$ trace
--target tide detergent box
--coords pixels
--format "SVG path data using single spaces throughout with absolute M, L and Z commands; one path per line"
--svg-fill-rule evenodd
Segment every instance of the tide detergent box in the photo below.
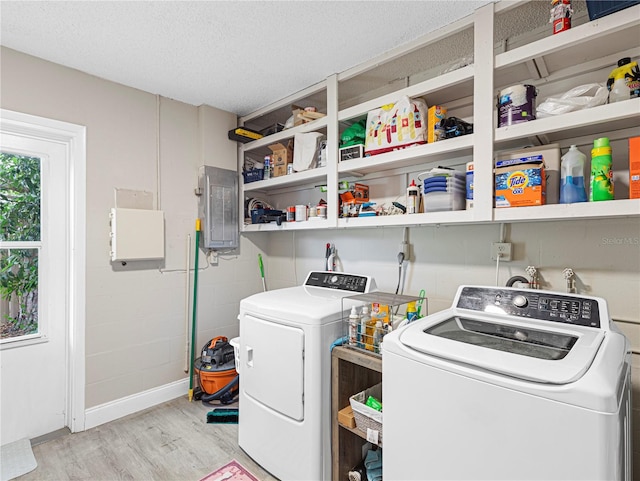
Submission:
M 496 208 L 545 205 L 545 176 L 543 155 L 537 155 L 515 159 L 503 160 L 496 162 L 495 175 L 495 204 Z

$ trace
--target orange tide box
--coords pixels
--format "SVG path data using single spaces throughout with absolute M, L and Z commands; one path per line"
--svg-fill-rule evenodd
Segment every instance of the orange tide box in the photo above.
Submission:
M 636 199 L 640 198 L 640 137 L 631 137 L 629 140 L 629 199 Z
M 545 191 L 546 185 L 544 164 L 542 155 L 536 155 L 517 159 L 504 160 L 496 162 L 495 175 L 495 208 L 545 205 Z

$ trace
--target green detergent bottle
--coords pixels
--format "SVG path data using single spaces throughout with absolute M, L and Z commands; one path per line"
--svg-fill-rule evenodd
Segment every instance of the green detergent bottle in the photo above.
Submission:
M 592 158 L 591 165 L 590 188 L 589 201 L 614 200 L 614 186 L 613 181 L 611 149 L 608 138 L 604 137 L 595 140 L 591 154 Z

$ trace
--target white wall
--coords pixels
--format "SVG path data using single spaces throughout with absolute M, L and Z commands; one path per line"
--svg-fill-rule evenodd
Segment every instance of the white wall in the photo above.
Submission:
M 603 297 L 607 300 L 611 314 L 615 319 L 638 323 L 640 318 L 640 224 L 637 219 L 601 219 L 555 222 L 517 223 L 505 226 L 506 240 L 513 243 L 513 261 L 500 263 L 499 282 L 502 286 L 512 275 L 526 276 L 525 268 L 531 265 L 538 268 L 543 288 L 564 292 L 566 284 L 561 271 L 568 266 L 576 273 L 576 286 L 580 293 Z M 425 288 L 429 301 L 429 312 L 434 312 L 450 306 L 457 288 L 461 283 L 495 285 L 496 263 L 490 259 L 490 245 L 499 239 L 500 225 L 495 223 L 467 226 L 426 226 L 409 228 L 409 241 L 412 247 L 411 261 L 406 265 L 405 293 L 414 294 Z M 309 270 L 322 268 L 325 245 L 328 241 L 336 245 L 343 271 L 373 275 L 381 290 L 395 292 L 398 274 L 397 256 L 403 236 L 403 228 L 378 228 L 374 229 L 307 231 L 274 234 L 270 239 L 267 277 L 273 287 L 293 284 L 294 274 L 300 283 Z M 640 336 L 634 346 L 640 350 Z M 290 260 L 295 253 L 295 266 Z
M 236 170 L 238 146 L 227 139 L 227 131 L 237 125 L 235 115 L 209 107 L 196 107 L 161 97 L 159 106 L 160 182 L 159 195 L 157 187 L 157 99 L 155 95 L 110 82 L 2 47 L 1 66 L 1 108 L 70 122 L 87 126 L 87 164 L 86 389 L 86 407 L 90 408 L 185 378 L 185 263 L 187 235 L 194 236 L 197 202 L 195 193 L 198 166 L 205 164 Z M 204 256 L 200 256 L 197 348 L 216 335 L 236 336 L 238 332 L 237 313 L 240 298 L 262 289 L 256 260 L 258 251 L 251 241 L 242 238 L 240 255 L 221 258 L 217 264 L 208 266 Z M 109 209 L 115 206 L 114 193 L 115 188 L 153 192 L 154 201 L 165 213 L 166 256 L 163 264 L 148 262 L 131 262 L 125 267 L 111 264 L 109 258 Z

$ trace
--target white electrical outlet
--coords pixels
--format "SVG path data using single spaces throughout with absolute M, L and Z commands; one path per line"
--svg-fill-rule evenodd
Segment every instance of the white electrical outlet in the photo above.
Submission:
M 492 260 L 497 260 L 500 254 L 500 261 L 511 261 L 512 255 L 512 243 L 499 243 L 493 242 L 491 248 L 491 256 Z

